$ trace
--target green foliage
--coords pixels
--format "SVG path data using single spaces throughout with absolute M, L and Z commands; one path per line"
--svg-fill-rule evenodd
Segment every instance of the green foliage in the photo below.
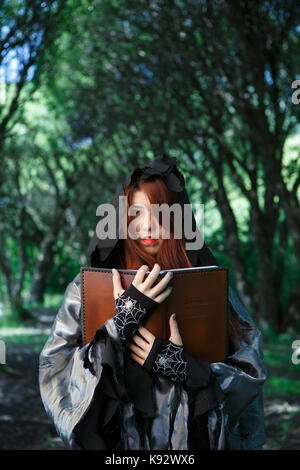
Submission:
M 270 377 L 266 383 L 264 389 L 264 395 L 267 396 L 271 395 L 282 396 L 288 396 L 291 394 L 300 394 L 300 381 L 296 378 L 294 379 L 282 377 L 278 377 Z M 298 373 L 299 376 L 299 370 Z
M 289 192 L 297 181 L 299 140 L 295 136 L 299 106 L 293 106 L 287 96 L 293 73 L 297 68 L 297 23 L 292 2 L 259 3 L 205 2 L 180 1 L 171 4 L 141 1 L 137 5 L 127 0 L 108 2 L 87 0 L 31 4 L 23 0 L 30 14 L 37 10 L 36 22 L 20 21 L 25 13 L 15 2 L 5 6 L 1 19 L 11 25 L 16 21 L 23 25 L 15 40 L 33 39 L 32 30 L 48 31 L 37 50 L 33 78 L 24 82 L 14 115 L 7 117 L 12 129 L 0 141 L 5 163 L 2 167 L 0 200 L 1 274 L 0 294 L 4 298 L 8 290 L 2 286 L 19 282 L 24 303 L 30 310 L 44 303 L 26 303 L 38 273 L 43 281 L 37 289 L 41 297 L 58 293 L 62 295 L 67 285 L 88 261 L 86 255 L 89 241 L 97 222 L 96 207 L 102 202 L 108 202 L 119 184 L 133 167 L 163 152 L 176 156 L 192 199 L 205 204 L 205 239 L 220 263 L 229 266 L 229 282 L 236 287 L 235 274 L 230 261 L 228 237 L 237 228 L 236 244 L 250 285 L 257 289 L 263 265 L 258 252 L 257 241 L 261 241 L 270 252 L 273 278 L 279 281 L 274 290 L 281 293 L 280 303 L 283 311 L 288 307 L 292 287 L 299 281 L 299 265 L 290 226 L 280 226 L 288 216 L 279 196 L 273 172 L 280 160 L 280 149 L 284 148 L 281 172 Z M 261 222 L 254 221 L 252 216 L 256 197 L 261 211 Z M 9 99 L 14 96 L 14 83 L 6 85 Z M 13 42 L 3 52 L 14 51 L 19 42 Z M 8 107 L 1 109 L 4 124 Z M 260 239 L 255 236 L 257 227 L 261 229 Z M 225 194 L 230 204 L 224 210 Z M 285 121 L 290 123 L 285 131 Z
M 37 334 L 34 334 L 34 329 L 32 329 L 32 334 L 28 334 L 27 329 L 20 327 L 18 328 L 0 329 L 0 338 L 1 336 L 5 337 L 5 341 L 8 348 L 12 348 L 16 345 L 21 344 L 19 345 L 26 344 L 32 347 L 31 351 L 37 354 L 39 354 L 49 335 L 41 333 Z
M 293 351 L 292 344 L 296 338 L 289 333 L 285 333 L 280 335 L 276 334 L 271 328 L 267 328 L 263 334 L 263 348 L 268 374 L 268 378 L 264 387 L 264 396 L 271 396 L 276 395 L 283 396 L 287 396 L 290 394 L 300 394 L 300 364 L 297 365 L 293 364 L 291 359 Z

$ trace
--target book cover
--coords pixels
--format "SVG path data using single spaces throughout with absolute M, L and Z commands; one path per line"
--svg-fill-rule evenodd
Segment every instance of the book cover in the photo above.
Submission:
M 228 347 L 228 268 L 216 266 L 202 266 L 187 268 L 161 270 L 153 286 L 158 283 L 168 270 L 173 272 L 173 279 L 167 284 L 173 287 L 172 293 L 160 304 L 156 308 L 147 319 L 143 325 L 155 336 L 161 339 L 169 339 L 170 334 L 169 325 L 169 316 L 175 312 L 180 334 L 186 352 L 194 357 L 212 362 L 225 360 Z M 84 344 L 89 343 L 93 337 L 97 329 L 104 324 L 106 320 L 113 317 L 115 310 L 115 302 L 113 294 L 112 270 L 107 268 L 99 268 L 81 267 L 81 277 L 82 327 Z M 137 270 L 127 270 L 117 269 L 120 274 L 123 288 L 127 289 L 135 277 Z M 151 272 L 147 271 L 146 276 Z

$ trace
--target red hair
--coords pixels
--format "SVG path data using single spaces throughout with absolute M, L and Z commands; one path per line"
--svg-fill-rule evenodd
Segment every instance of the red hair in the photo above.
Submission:
M 159 264 L 162 270 L 180 268 L 193 267 L 187 256 L 184 246 L 183 239 L 174 239 L 174 214 L 170 211 L 170 239 L 163 239 L 159 252 L 156 257 L 144 252 L 131 237 L 124 238 L 123 252 L 119 260 L 120 269 L 138 269 L 145 263 L 151 271 L 155 263 Z M 128 187 L 125 191 L 127 207 L 127 213 L 129 208 L 132 204 L 134 192 L 141 189 L 147 196 L 151 204 L 161 204 L 165 203 L 170 206 L 177 201 L 177 193 L 168 189 L 163 180 L 160 176 L 156 175 L 146 180 L 143 176 L 133 185 Z M 134 216 L 128 216 L 127 223 L 127 228 Z

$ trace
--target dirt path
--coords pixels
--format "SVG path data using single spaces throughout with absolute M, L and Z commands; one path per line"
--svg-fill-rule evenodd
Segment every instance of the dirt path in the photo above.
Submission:
M 32 335 L 29 342 L 20 343 L 9 337 L 4 338 L 6 345 L 6 363 L 9 373 L 7 374 L 0 373 L 0 449 L 19 450 L 42 449 L 46 450 L 59 449 L 66 449 L 53 426 L 44 409 L 40 396 L 38 382 L 38 369 L 39 353 L 45 341 L 45 334 L 49 335 L 49 330 L 56 312 L 51 311 L 46 315 L 42 316 L 43 320 L 33 326 L 44 335 Z
M 0 368 L 0 450 L 45 450 L 66 449 L 57 434 L 55 428 L 45 412 L 40 396 L 38 384 L 38 363 L 39 353 L 43 344 L 43 337 L 33 335 L 31 342 L 15 343 L 7 337 L 7 353 L 6 362 L 10 372 L 4 375 Z M 300 449 L 300 395 L 265 398 L 265 412 L 266 442 L 263 449 Z M 44 321 L 36 326 L 49 335 L 49 327 L 53 320 L 53 311 L 52 316 L 44 317 Z
M 291 395 L 285 396 L 267 397 L 264 401 L 266 436 L 266 442 L 264 446 L 264 450 L 274 450 L 278 449 L 283 450 L 300 450 L 300 395 Z

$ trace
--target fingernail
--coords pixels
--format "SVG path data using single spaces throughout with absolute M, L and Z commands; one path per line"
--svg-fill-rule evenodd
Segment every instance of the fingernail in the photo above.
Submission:
M 176 322 L 176 314 L 174 312 L 173 317 L 173 318 Z
M 115 273 L 115 269 L 113 267 L 112 272 L 113 276 Z

